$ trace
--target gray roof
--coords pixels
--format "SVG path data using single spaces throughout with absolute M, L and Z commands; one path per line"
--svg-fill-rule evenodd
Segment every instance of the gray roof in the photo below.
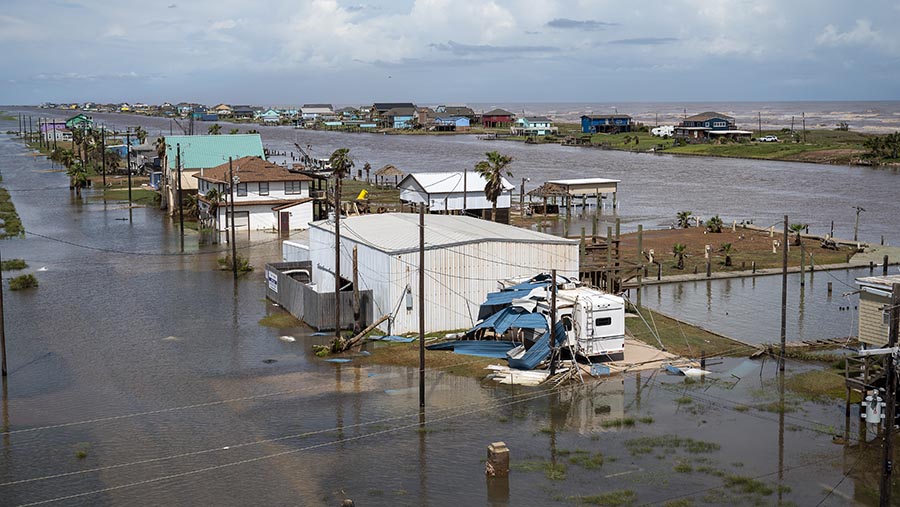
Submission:
M 715 112 L 705 112 L 685 118 L 684 121 L 705 121 L 710 119 L 717 118 L 728 120 L 734 120 L 734 118 L 730 116 Z
M 530 230 L 465 216 L 425 214 L 425 238 L 426 250 L 437 249 L 489 241 L 515 243 L 578 245 L 578 241 L 563 238 Z M 389 213 L 349 217 L 341 220 L 341 233 L 342 237 L 368 246 L 385 253 L 393 255 L 417 251 L 419 247 L 419 215 L 411 213 Z M 311 223 L 310 227 L 333 233 L 335 223 L 326 220 Z
M 545 116 L 529 116 L 524 118 L 529 122 L 548 122 L 552 121 L 547 117 Z
M 407 107 L 396 107 L 392 108 L 384 113 L 384 116 L 416 116 L 416 109 Z
M 332 104 L 317 104 L 313 103 L 315 104 L 303 104 L 302 108 L 320 108 L 325 109 L 332 110 Z
M 514 116 L 514 113 L 507 111 L 503 109 L 498 108 L 492 110 L 482 114 L 484 115 L 482 116 Z
M 887 276 L 880 276 L 862 277 L 856 279 L 857 284 L 863 286 L 869 286 L 882 289 L 886 291 L 891 291 L 893 283 L 900 283 L 900 275 L 889 275 Z
M 606 114 L 608 115 L 600 114 L 593 114 L 589 115 L 583 115 L 582 118 L 586 117 L 592 119 L 629 119 L 633 118 L 629 115 L 623 114 Z

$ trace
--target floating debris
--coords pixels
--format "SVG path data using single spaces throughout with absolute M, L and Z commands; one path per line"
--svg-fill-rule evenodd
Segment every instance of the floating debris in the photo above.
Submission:
M 375 341 L 382 341 L 402 343 L 410 343 L 418 339 L 415 337 L 405 337 L 393 335 L 384 335 L 380 336 L 372 336 L 367 339 Z
M 266 364 L 271 364 L 277 362 L 277 360 L 275 359 L 265 359 L 261 361 Z
M 279 336 L 278 339 L 285 342 L 294 342 L 297 340 L 293 337 L 291 336 L 281 335 L 283 336 Z
M 327 362 L 334 363 L 348 363 L 352 361 L 351 359 L 331 358 L 333 359 L 328 359 L 324 360 Z
M 163 337 L 162 341 L 180 341 L 181 339 L 181 338 L 174 336 L 168 336 L 164 338 Z

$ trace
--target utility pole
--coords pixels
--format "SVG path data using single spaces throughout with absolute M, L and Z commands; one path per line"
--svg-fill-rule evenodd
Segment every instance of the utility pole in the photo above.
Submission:
M 463 215 L 467 217 L 467 170 L 465 167 L 463 170 Z
M 806 140 L 806 131 L 805 116 L 805 112 L 802 112 L 802 123 L 803 141 L 805 144 Z
M 784 215 L 782 250 L 782 290 L 781 313 L 780 351 L 779 360 L 779 370 L 783 375 L 784 369 L 784 363 L 786 343 L 786 318 L 787 296 L 787 278 L 788 256 L 788 215 Z
M 340 199 L 340 175 L 336 175 L 336 181 L 334 187 L 334 200 L 335 204 L 334 208 L 335 222 L 335 261 L 334 280 L 335 286 L 334 290 L 335 306 L 335 339 L 340 344 L 341 336 L 340 332 L 341 326 L 341 316 L 340 285 L 340 275 L 341 271 L 340 266 L 341 261 L 340 250 L 340 242 L 341 238 L 340 225 L 341 206 Z
M 352 269 L 353 297 L 352 306 L 354 317 L 354 335 L 358 334 L 362 328 L 360 321 L 361 314 L 359 288 L 358 283 L 358 250 L 356 245 L 354 245 L 352 255 Z
M 184 252 L 184 222 L 183 207 L 182 184 L 182 169 L 180 157 L 180 143 L 176 143 L 176 155 L 177 185 L 177 195 L 179 210 L 180 238 L 180 243 L 181 251 Z M 234 226 L 233 203 L 232 203 L 232 227 Z M 232 191 L 232 200 L 233 202 L 233 189 Z
M 758 112 L 758 137 L 761 137 L 761 112 Z
M 132 223 L 132 182 L 131 165 L 130 132 L 126 132 L 126 164 L 128 184 L 129 217 L 129 222 Z M 105 186 L 105 162 L 104 163 L 104 188 Z M 183 250 L 183 229 L 182 231 L 182 252 Z M 105 161 L 105 151 L 101 158 Z M 103 136 L 103 132 L 101 128 L 101 136 Z M 180 184 L 180 172 L 179 174 L 179 186 Z
M 555 376 L 557 359 L 558 354 L 555 333 L 555 328 L 557 321 L 557 273 L 556 269 L 551 269 L 551 302 L 550 313 L 551 319 L 549 336 L 550 335 L 551 358 L 550 369 L 550 376 Z
M 424 409 L 425 405 L 425 298 L 424 294 L 425 286 L 425 216 L 424 212 L 425 208 L 425 203 L 419 203 L 419 223 L 420 233 L 419 238 L 420 242 L 419 249 L 419 403 L 420 409 Z
M 891 505 L 891 482 L 893 451 L 893 431 L 895 423 L 895 417 L 896 373 L 895 360 L 897 356 L 895 352 L 891 352 L 887 357 L 886 386 L 886 405 L 887 411 L 883 439 L 882 473 L 880 487 L 880 507 L 887 507 Z M 890 308 L 890 315 L 888 348 L 892 349 L 897 346 L 898 338 L 898 325 L 900 325 L 900 283 L 893 283 Z
M 524 204 L 525 184 L 528 181 L 530 181 L 530 178 L 524 178 L 523 176 L 522 180 L 520 192 L 520 216 L 524 218 L 525 214 Z
M 6 377 L 8 374 L 7 366 L 6 349 L 5 324 L 4 320 L 3 297 L 3 290 L 2 267 L 0 267 L 0 353 L 2 353 L 2 357 L 0 357 L 0 362 L 2 362 L 2 377 Z M 0 266 L 2 266 L 2 258 L 0 258 Z
M 856 218 L 854 230 L 854 242 L 858 241 L 858 230 L 860 213 L 866 211 L 865 209 L 859 206 L 853 206 L 852 208 L 856 210 Z
M 235 215 L 234 204 L 234 179 L 232 161 L 232 157 L 229 157 L 229 190 L 230 194 L 231 234 L 232 264 L 233 277 L 236 281 L 238 274 L 237 266 L 236 249 Z M 182 250 L 183 248 L 183 232 L 182 234 Z M 180 170 L 179 172 L 179 179 L 180 177 Z
M 102 149 L 101 162 L 102 179 L 104 190 L 106 187 L 106 150 L 105 139 L 106 135 L 104 126 L 102 125 L 100 126 L 101 136 L 101 151 Z M 55 138 L 55 129 L 54 131 L 54 140 Z M 129 205 L 130 203 L 130 197 L 129 199 Z

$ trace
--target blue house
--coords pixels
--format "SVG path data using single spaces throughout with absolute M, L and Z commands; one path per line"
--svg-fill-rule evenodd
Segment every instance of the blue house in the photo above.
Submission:
M 581 116 L 582 132 L 587 134 L 600 133 L 611 133 L 630 132 L 632 128 L 632 118 L 628 115 L 612 114 L 610 115 L 585 115 Z
M 398 108 L 393 108 L 384 113 L 385 125 L 396 129 L 408 129 L 413 128 L 416 122 L 416 112 L 415 108 L 397 107 Z
M 752 131 L 737 130 L 734 117 L 715 112 L 705 112 L 684 119 L 680 124 L 675 127 L 675 137 L 692 141 L 706 141 L 718 139 L 749 139 L 752 134 Z
M 452 131 L 467 130 L 470 126 L 470 119 L 463 116 L 439 116 L 433 119 L 434 130 L 439 131 Z

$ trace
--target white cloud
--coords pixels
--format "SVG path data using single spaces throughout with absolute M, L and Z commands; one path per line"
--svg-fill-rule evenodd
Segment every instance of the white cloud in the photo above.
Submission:
M 897 41 L 892 39 L 873 27 L 872 23 L 868 20 L 864 19 L 858 19 L 851 30 L 841 32 L 835 25 L 831 24 L 826 25 L 822 32 L 815 38 L 817 45 L 832 47 L 874 47 L 890 51 L 897 50 Z

